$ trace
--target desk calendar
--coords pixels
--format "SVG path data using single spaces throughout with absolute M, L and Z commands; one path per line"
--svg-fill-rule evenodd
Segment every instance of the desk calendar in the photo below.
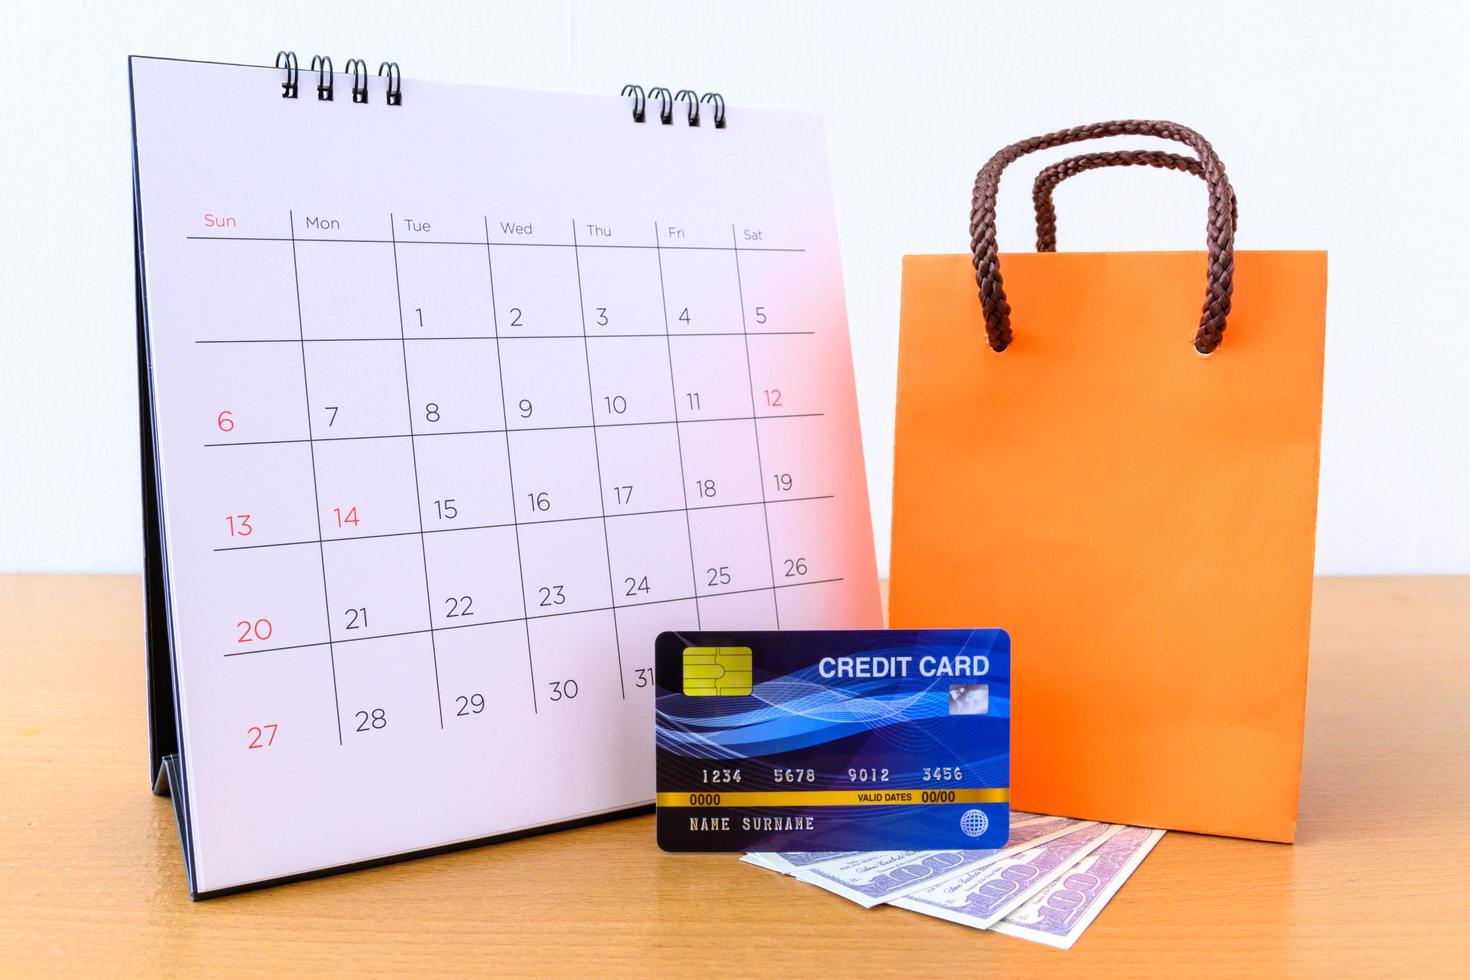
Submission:
M 819 118 L 725 107 L 722 99 L 660 89 L 599 97 L 490 89 L 370 75 L 365 65 L 266 68 L 134 57 L 131 64 L 154 778 L 175 797 L 192 895 L 201 896 L 557 827 L 646 805 L 653 799 L 653 638 L 664 629 L 877 628 L 881 620 L 834 220 Z

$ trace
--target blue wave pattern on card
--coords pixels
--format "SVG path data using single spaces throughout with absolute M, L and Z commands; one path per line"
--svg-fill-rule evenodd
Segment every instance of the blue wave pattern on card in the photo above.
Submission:
M 909 631 L 708 632 L 661 635 L 656 656 L 658 785 L 660 803 L 719 789 L 720 807 L 677 806 L 678 813 L 659 810 L 660 843 L 672 849 L 847 849 L 976 846 L 1004 843 L 1008 809 L 1009 780 L 1010 638 L 1001 630 L 913 630 Z M 750 647 L 754 682 L 748 695 L 688 697 L 679 684 L 679 653 L 688 647 Z M 745 824 L 780 824 L 746 819 L 751 814 L 800 815 L 804 829 L 771 835 L 740 833 Z M 865 791 L 864 806 L 837 806 L 843 792 Z M 935 791 L 956 790 L 958 803 L 927 803 Z M 706 835 L 699 829 L 705 817 L 717 830 Z M 984 831 L 984 844 L 972 833 L 977 825 Z M 728 824 L 738 832 L 718 832 Z
M 762 703 L 756 708 L 710 717 L 684 715 L 672 697 L 660 705 L 660 717 L 668 723 L 657 730 L 658 745 L 698 753 L 701 746 L 707 748 L 709 758 L 762 754 L 768 751 L 787 750 L 831 741 L 862 731 L 871 731 L 928 718 L 948 717 L 951 709 L 947 682 L 941 689 L 892 692 L 892 681 L 866 681 L 849 688 L 833 688 L 813 680 L 813 670 L 756 684 L 751 697 Z M 989 716 L 1009 718 L 1009 698 L 989 695 Z

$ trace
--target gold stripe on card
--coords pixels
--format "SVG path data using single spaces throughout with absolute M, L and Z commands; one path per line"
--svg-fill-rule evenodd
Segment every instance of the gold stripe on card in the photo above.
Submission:
M 931 805 L 942 803 L 1003 803 L 1009 801 L 1009 787 L 968 789 L 880 789 L 858 790 L 713 792 L 657 792 L 656 802 L 659 807 L 758 807 Z

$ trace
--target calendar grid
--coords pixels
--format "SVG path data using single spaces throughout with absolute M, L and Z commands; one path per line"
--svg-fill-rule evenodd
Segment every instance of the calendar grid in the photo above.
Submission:
M 675 420 L 674 429 L 678 454 L 681 492 L 689 551 L 691 580 L 691 591 L 695 593 L 696 627 L 703 629 L 702 614 L 697 596 L 698 585 L 687 484 L 688 476 L 685 467 L 682 430 L 678 423 L 679 419 L 677 387 L 674 377 L 674 366 L 662 253 L 660 248 L 659 225 L 655 221 L 654 228 L 655 253 L 659 275 L 660 303 L 665 328 L 664 334 L 669 372 L 671 401 Z
M 294 233 L 294 211 L 288 211 L 288 222 L 291 232 L 291 249 L 296 310 L 301 342 L 300 347 L 303 388 L 306 407 L 309 453 L 314 503 L 314 512 L 318 538 L 323 538 L 321 523 L 320 494 L 314 447 L 311 439 L 314 430 L 310 408 L 309 381 L 300 288 L 300 277 Z M 340 703 L 334 648 L 331 632 L 331 609 L 325 557 L 325 543 L 319 540 L 318 549 L 321 573 L 327 642 L 334 698 L 334 709 L 339 746 L 343 745 Z
M 691 601 L 702 596 L 693 595 L 646 600 L 558 612 L 530 614 L 524 617 L 514 617 L 448 626 L 438 626 L 329 641 L 336 645 L 442 632 L 446 632 L 527 621 L 551 619 L 624 609 L 637 608 Z M 845 577 L 836 577 L 768 586 L 726 590 L 716 593 L 703 593 L 702 597 L 754 594 L 773 590 L 792 589 L 843 582 Z M 224 657 L 242 657 L 311 648 L 327 645 L 327 640 L 225 652 Z
M 422 497 L 414 432 L 414 411 L 409 373 L 406 333 L 403 319 L 401 287 L 394 222 L 395 216 L 390 212 L 390 234 L 394 267 L 395 302 L 400 330 L 400 337 L 403 365 L 405 403 L 409 425 L 408 443 L 413 471 L 415 508 L 417 517 L 421 560 L 424 577 L 425 611 L 431 630 L 429 634 L 430 649 L 435 681 L 436 703 L 440 728 L 444 728 L 443 705 L 437 646 L 432 630 L 433 620 L 433 603 L 423 522 Z
M 816 330 L 749 330 L 740 252 L 805 252 L 799 248 L 741 248 L 735 226 L 731 224 L 731 246 L 663 245 L 657 221 L 652 245 L 615 245 L 581 242 L 574 218 L 571 244 L 492 241 L 488 216 L 481 216 L 486 238 L 479 242 L 398 240 L 394 214 L 390 214 L 389 239 L 297 239 L 291 212 L 291 238 L 208 236 L 186 236 L 196 240 L 289 241 L 296 278 L 297 338 L 195 339 L 195 344 L 296 344 L 300 351 L 308 405 L 306 438 L 245 440 L 203 443 L 206 449 L 307 443 L 312 466 L 317 537 L 298 540 L 217 547 L 216 552 L 316 546 L 323 576 L 323 600 L 327 610 L 326 640 L 225 652 L 227 657 L 327 646 L 331 659 L 339 745 L 344 739 L 334 652 L 338 644 L 429 634 L 440 728 L 446 726 L 435 632 L 521 622 L 525 632 L 534 713 L 539 711 L 531 621 L 604 612 L 611 612 L 621 696 L 627 698 L 618 610 L 692 601 L 697 625 L 702 628 L 702 599 L 770 592 L 777 629 L 781 622 L 779 590 L 842 582 L 839 577 L 780 583 L 776 574 L 770 512 L 771 505 L 835 499 L 833 494 L 771 497 L 766 493 L 761 421 L 822 417 L 824 412 L 757 412 L 751 337 L 815 336 Z M 569 248 L 575 272 L 590 419 L 588 423 L 511 427 L 502 353 L 504 341 L 575 340 L 578 334 L 506 335 L 500 331 L 494 248 L 534 245 Z M 595 339 L 663 339 L 669 375 L 672 417 L 628 421 L 599 421 L 584 290 L 582 249 L 622 248 L 653 250 L 658 272 L 664 331 L 596 334 Z M 392 250 L 399 336 L 310 338 L 305 335 L 297 241 L 385 244 Z M 428 620 L 426 628 L 347 637 L 333 635 L 325 546 L 331 542 L 418 537 Z M 322 525 L 315 445 L 319 443 L 408 439 L 413 476 L 416 529 L 326 538 Z M 408 431 L 317 437 L 311 417 L 307 370 L 310 343 L 398 342 L 408 411 Z M 492 335 L 413 337 L 406 328 L 398 246 L 412 244 L 476 245 L 486 250 Z M 428 436 L 505 435 L 511 521 L 430 529 L 424 522 L 417 440 Z M 515 539 L 521 615 L 449 625 L 435 625 L 427 535 L 511 528 Z M 422 431 L 415 421 L 409 343 L 415 341 L 481 341 L 495 344 L 502 427 Z M 600 520 L 609 586 L 609 604 L 561 611 L 533 612 L 528 595 L 522 527 Z M 599 505 L 596 513 L 526 520 L 517 513 L 514 455 L 509 434 L 591 430 Z M 674 426 L 682 506 L 609 513 L 606 502 L 598 428 Z M 620 602 L 617 597 L 609 520 L 683 513 L 691 579 L 690 592 L 678 596 Z M 760 498 L 728 503 L 690 504 L 685 466 L 683 426 L 709 422 L 751 423 Z M 742 329 L 675 333 L 670 322 L 664 251 L 689 250 L 731 253 Z M 693 532 L 693 511 L 760 507 L 770 584 L 755 587 L 702 591 Z M 674 347 L 677 341 L 739 336 L 745 356 L 745 380 L 751 413 L 687 419 L 679 409 Z
M 510 497 L 513 533 L 516 547 L 518 577 L 522 610 L 522 623 L 525 637 L 533 706 L 533 714 L 539 714 L 539 699 L 536 692 L 535 667 L 530 631 L 530 614 L 526 598 L 524 560 L 519 523 L 516 514 L 514 470 L 509 435 L 505 440 L 508 488 Z M 483 217 L 492 324 L 495 334 L 497 376 L 502 412 L 502 425 L 508 427 L 508 409 L 505 392 L 504 375 L 497 306 L 495 300 L 495 284 L 493 254 L 490 238 L 488 215 Z
M 591 426 L 595 468 L 597 474 L 598 498 L 608 578 L 610 604 L 614 601 L 615 591 L 610 539 L 607 526 L 606 502 L 603 490 L 601 452 L 596 432 L 597 427 L 591 363 L 590 346 L 587 333 L 585 299 L 583 291 L 579 250 L 576 246 L 577 239 L 576 222 L 573 218 L 572 226 L 574 267 L 577 275 L 577 296 L 584 351 L 584 361 L 586 369 L 589 412 L 592 420 Z M 621 697 L 626 701 L 626 687 L 622 662 L 621 637 L 617 620 L 617 608 L 615 604 L 610 607 L 612 612 L 614 641 L 618 665 L 618 673 Z
M 777 629 L 780 630 L 780 612 L 776 581 L 773 546 L 771 541 L 770 524 L 765 488 L 765 468 L 760 445 L 760 424 L 756 417 L 754 389 L 754 370 L 751 358 L 742 278 L 740 267 L 737 229 L 731 224 L 732 246 L 740 308 L 747 373 L 754 436 L 762 507 L 762 516 L 764 525 L 772 589 L 772 600 Z

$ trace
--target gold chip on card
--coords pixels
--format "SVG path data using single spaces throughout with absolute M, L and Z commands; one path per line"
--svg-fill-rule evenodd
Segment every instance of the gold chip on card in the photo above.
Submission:
M 752 694 L 752 650 L 748 647 L 686 647 L 683 653 L 682 689 L 685 696 L 738 696 Z

